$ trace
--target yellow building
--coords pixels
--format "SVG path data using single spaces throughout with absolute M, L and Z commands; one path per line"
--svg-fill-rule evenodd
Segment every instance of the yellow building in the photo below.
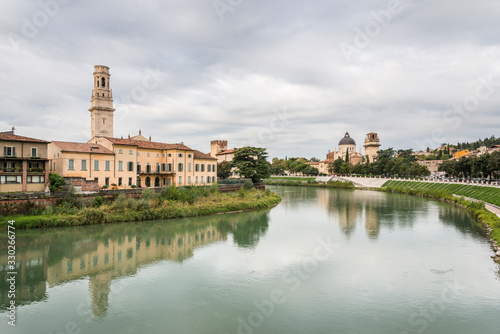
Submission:
M 466 149 L 464 150 L 458 151 L 454 153 L 454 159 L 458 160 L 459 159 L 469 154 L 470 153 L 468 149 Z
M 47 190 L 49 182 L 49 161 L 47 157 L 47 146 L 49 142 L 42 140 L 16 135 L 14 133 L 14 130 L 0 133 L 0 145 L 3 153 L 0 157 L 0 192 L 42 192 Z
M 125 139 L 113 137 L 113 95 L 110 86 L 110 80 L 109 67 L 97 64 L 93 73 L 94 79 L 94 87 L 92 91 L 90 112 L 91 120 L 91 140 L 87 143 L 52 142 L 50 146 L 51 169 L 64 177 L 81 177 L 87 180 L 97 180 L 100 187 L 107 186 L 115 186 L 119 188 L 144 187 L 162 187 L 172 185 L 208 185 L 217 182 L 217 158 L 190 148 L 182 143 L 173 143 L 154 142 L 144 137 L 139 129 L 139 135 Z

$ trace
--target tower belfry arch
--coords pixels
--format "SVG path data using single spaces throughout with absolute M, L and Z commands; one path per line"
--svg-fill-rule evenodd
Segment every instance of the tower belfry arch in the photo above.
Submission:
M 94 78 L 94 87 L 92 91 L 91 102 L 91 106 L 89 110 L 91 114 L 91 138 L 104 136 L 109 137 L 113 137 L 113 112 L 114 114 L 112 91 L 110 88 L 110 80 L 109 67 L 102 65 L 95 65 L 93 74 Z

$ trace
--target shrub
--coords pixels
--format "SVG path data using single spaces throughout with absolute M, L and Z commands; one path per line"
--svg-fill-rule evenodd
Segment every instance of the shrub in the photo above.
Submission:
M 99 207 L 104 203 L 104 199 L 103 197 L 96 194 L 93 201 L 93 206 L 95 207 Z
M 247 190 L 249 190 L 253 188 L 253 183 L 251 181 L 247 180 L 248 181 L 245 181 L 244 185 L 244 189 Z
M 154 199 L 158 196 L 153 188 L 144 188 L 142 191 L 142 197 L 147 200 Z
M 49 176 L 50 184 L 49 188 L 51 192 L 54 192 L 62 189 L 62 186 L 64 186 L 66 182 L 65 183 L 65 179 L 61 176 L 57 174 L 53 173 L 50 173 Z

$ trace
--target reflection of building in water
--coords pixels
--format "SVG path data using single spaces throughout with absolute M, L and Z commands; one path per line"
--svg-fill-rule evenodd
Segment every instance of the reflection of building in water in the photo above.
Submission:
M 329 189 L 317 189 L 318 202 L 320 206 L 324 208 L 331 213 L 341 229 L 348 238 L 355 232 L 357 223 L 364 221 L 367 236 L 374 239 L 378 238 L 379 230 L 379 225 L 378 214 L 376 210 L 376 205 L 381 205 L 377 199 L 381 197 L 376 193 L 354 191 L 333 191 Z
M 15 288 L 16 304 L 19 306 L 24 304 L 44 300 L 46 292 L 47 264 L 44 260 L 46 254 L 43 248 L 39 249 L 36 247 L 29 247 L 18 242 L 17 249 L 27 249 L 23 252 L 16 251 L 16 266 L 15 270 L 11 270 L 8 266 L 8 255 L 7 242 L 0 249 L 0 304 L 3 310 L 11 300 L 8 296 L 10 284 L 7 282 L 8 276 L 7 272 L 17 272 Z
M 227 239 L 227 233 L 219 231 L 214 225 L 206 225 L 195 229 L 173 233 L 154 233 L 146 237 L 142 234 L 132 234 L 121 236 L 117 238 L 84 239 L 80 241 L 73 242 L 70 249 L 64 249 L 61 255 L 51 248 L 51 240 L 47 240 L 43 244 L 39 244 L 31 251 L 30 246 L 17 244 L 19 250 L 27 250 L 17 252 L 16 302 L 20 305 L 41 300 L 46 297 L 46 282 L 51 286 L 88 276 L 92 303 L 92 313 L 97 316 L 105 316 L 108 305 L 108 297 L 112 280 L 118 277 L 135 274 L 139 266 L 162 260 L 182 261 L 192 256 L 194 248 Z M 7 272 L 12 271 L 7 268 L 7 249 L 5 245 L 0 258 L 0 302 L 2 306 L 9 305 L 8 291 Z
M 56 264 L 48 268 L 47 280 L 50 287 L 66 281 L 71 281 L 86 276 L 90 276 L 90 288 L 92 296 L 92 310 L 94 315 L 98 316 L 105 315 L 108 305 L 108 296 L 110 289 L 111 280 L 117 277 L 134 274 L 139 266 L 165 259 L 181 261 L 192 256 L 194 248 L 220 240 L 225 240 L 227 236 L 221 234 L 214 226 L 210 225 L 193 232 L 188 232 L 162 237 L 157 236 L 151 237 L 145 237 L 134 235 L 129 235 L 115 240 L 109 239 L 102 241 L 87 241 L 93 245 L 91 250 L 69 258 L 65 257 Z

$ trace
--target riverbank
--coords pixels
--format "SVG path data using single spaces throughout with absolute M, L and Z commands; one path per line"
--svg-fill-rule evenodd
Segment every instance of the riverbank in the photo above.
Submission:
M 69 226 L 75 226 L 161 219 L 191 217 L 240 211 L 246 211 L 271 207 L 278 204 L 282 199 L 279 195 L 268 190 L 263 191 L 254 189 L 248 190 L 242 189 L 234 193 L 204 192 L 195 188 L 191 190 L 183 190 L 171 187 L 164 192 L 157 194 L 153 192 L 144 192 L 142 198 L 127 198 L 119 195 L 113 203 L 104 203 L 102 198 L 96 197 L 92 205 L 84 205 L 74 198 L 67 198 L 57 206 L 52 206 L 33 212 L 29 215 L 19 215 L 4 217 L 0 220 L 0 229 L 6 229 L 9 221 L 13 220 L 15 229 L 24 229 Z
M 462 208 L 469 212 L 475 219 L 483 225 L 489 238 L 492 248 L 495 253 L 493 257 L 496 262 L 500 264 L 500 218 L 494 213 L 485 208 L 485 203 L 481 201 L 475 201 L 467 200 L 462 197 L 453 196 L 453 194 L 444 189 L 417 189 L 400 186 L 387 186 L 378 190 L 386 192 L 414 195 L 426 197 L 441 200 L 453 204 Z
M 354 189 L 355 188 L 352 182 L 334 181 L 329 181 L 325 183 L 323 182 L 318 182 L 309 180 L 307 181 L 298 181 L 296 180 L 284 181 L 265 180 L 265 185 L 274 185 L 297 186 L 307 187 L 330 188 Z

